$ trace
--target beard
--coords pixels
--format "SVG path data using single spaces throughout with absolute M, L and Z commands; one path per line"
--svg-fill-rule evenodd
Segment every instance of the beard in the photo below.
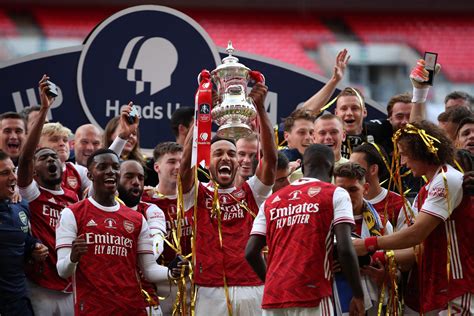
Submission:
M 52 187 L 62 183 L 62 177 L 58 177 L 60 178 L 46 179 L 42 179 L 42 182 L 48 187 Z
M 125 204 L 126 206 L 131 207 L 137 206 L 141 199 L 141 194 L 137 196 L 132 195 L 131 193 L 122 186 L 119 185 L 118 187 L 119 197 Z

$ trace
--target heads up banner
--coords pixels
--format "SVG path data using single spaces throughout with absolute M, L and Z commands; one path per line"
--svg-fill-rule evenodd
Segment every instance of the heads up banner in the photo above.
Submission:
M 169 120 L 174 110 L 183 106 L 194 107 L 194 98 L 197 87 L 197 76 L 202 69 L 214 70 L 221 62 L 221 58 L 226 56 L 225 49 L 216 47 L 210 37 L 198 23 L 188 16 L 171 8 L 150 5 L 132 7 L 118 12 L 98 25 L 85 40 L 83 45 L 39 53 L 0 64 L 0 96 L 1 112 L 12 111 L 20 112 L 24 107 L 39 104 L 38 82 L 44 74 L 48 74 L 60 90 L 48 118 L 52 121 L 59 121 L 73 131 L 79 126 L 90 122 L 103 129 L 110 119 L 119 115 L 121 106 L 133 101 L 140 111 L 140 139 L 142 148 L 153 148 L 158 142 L 174 140 Z M 266 101 L 267 110 L 273 123 L 279 122 L 324 85 L 327 79 L 317 75 L 281 62 L 236 51 L 234 55 L 245 65 L 251 69 L 261 71 L 265 76 L 269 91 Z M 378 105 L 368 100 L 369 117 L 379 117 L 384 110 Z

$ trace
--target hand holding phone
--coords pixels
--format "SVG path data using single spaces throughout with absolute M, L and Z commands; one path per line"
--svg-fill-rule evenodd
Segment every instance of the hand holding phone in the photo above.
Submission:
M 58 96 L 58 90 L 56 85 L 52 82 L 48 80 L 46 82 L 48 85 L 48 91 L 47 89 L 46 93 L 49 97 L 53 98 Z
M 135 123 L 135 119 L 139 114 L 137 108 L 136 109 L 135 105 L 132 105 L 131 109 L 131 113 L 130 111 L 128 118 L 128 121 L 130 124 L 134 124 Z
M 434 78 L 438 54 L 437 53 L 429 52 L 425 52 L 424 56 L 425 64 L 425 69 L 427 70 L 429 74 L 428 79 L 425 83 L 432 86 Z

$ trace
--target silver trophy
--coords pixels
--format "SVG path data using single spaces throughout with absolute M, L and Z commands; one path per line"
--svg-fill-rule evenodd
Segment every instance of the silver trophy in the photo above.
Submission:
M 253 72 L 247 67 L 239 62 L 238 58 L 232 55 L 234 51 L 231 41 L 229 41 L 226 51 L 229 56 L 222 59 L 222 64 L 210 73 L 213 82 L 217 87 L 217 93 L 218 101 L 216 101 L 211 112 L 212 118 L 216 124 L 220 126 L 217 132 L 218 137 L 235 139 L 244 138 L 252 133 L 251 123 L 256 117 L 257 113 L 252 99 L 247 96 L 247 86 L 252 77 Z

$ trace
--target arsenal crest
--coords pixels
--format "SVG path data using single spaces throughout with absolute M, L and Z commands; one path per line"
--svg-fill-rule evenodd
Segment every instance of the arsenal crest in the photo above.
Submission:
M 123 223 L 123 225 L 125 229 L 128 233 L 133 233 L 134 231 L 134 223 L 130 221 L 126 220 Z
M 321 187 L 310 187 L 308 190 L 308 194 L 310 197 L 314 197 L 315 196 L 321 191 Z
M 68 176 L 67 179 L 66 178 L 68 184 L 71 188 L 76 189 L 78 185 L 78 181 L 76 177 L 74 176 Z

